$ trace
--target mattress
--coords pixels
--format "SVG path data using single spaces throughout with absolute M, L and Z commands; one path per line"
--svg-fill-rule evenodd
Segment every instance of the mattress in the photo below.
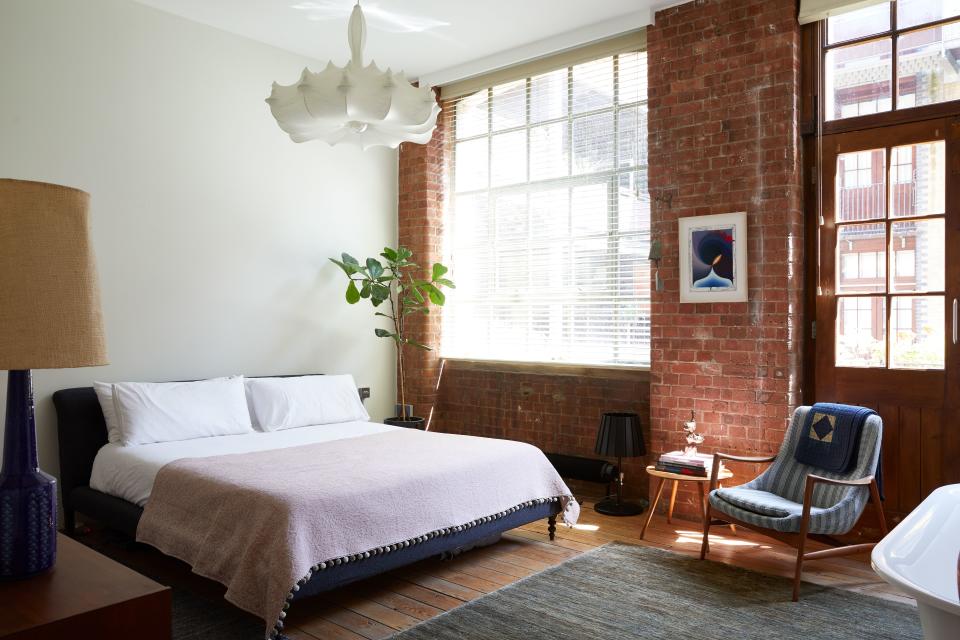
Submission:
M 94 461 L 90 481 L 90 488 L 117 497 L 142 507 L 148 502 L 158 471 L 165 465 L 178 459 L 207 457 L 228 454 L 272 450 L 388 432 L 400 428 L 372 422 L 348 422 L 303 427 L 270 432 L 258 432 L 236 435 L 219 436 L 179 441 L 128 446 L 108 443 L 99 450 Z

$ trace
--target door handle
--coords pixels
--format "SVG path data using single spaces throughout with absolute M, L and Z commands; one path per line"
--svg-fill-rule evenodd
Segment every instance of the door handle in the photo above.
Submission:
M 958 299 L 954 297 L 952 305 L 952 342 L 955 346 L 958 342 Z

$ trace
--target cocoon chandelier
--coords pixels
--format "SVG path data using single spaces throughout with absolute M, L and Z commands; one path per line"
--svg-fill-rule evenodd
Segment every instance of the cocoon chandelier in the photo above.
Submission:
M 366 21 L 359 3 L 353 8 L 348 27 L 348 40 L 352 58 L 344 68 L 329 62 L 323 71 L 315 74 L 305 67 L 298 83 L 286 86 L 273 83 L 271 94 L 266 101 L 279 125 L 297 143 L 321 139 L 329 144 L 352 143 L 365 149 L 376 146 L 396 147 L 403 142 L 427 143 L 432 136 L 440 108 L 430 87 L 414 87 L 401 72 L 381 71 L 374 62 L 363 66 L 363 50 L 366 38 Z

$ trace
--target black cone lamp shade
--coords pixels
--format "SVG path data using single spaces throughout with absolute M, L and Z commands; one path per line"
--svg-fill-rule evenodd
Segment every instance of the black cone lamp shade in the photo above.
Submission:
M 620 516 L 636 515 L 645 511 L 646 505 L 622 501 L 622 488 L 623 482 L 622 457 L 635 457 L 645 455 L 646 450 L 641 431 L 639 416 L 635 413 L 610 412 L 603 414 L 597 436 L 595 453 L 608 457 L 617 457 L 619 474 L 616 499 L 606 499 L 595 504 L 595 510 L 601 514 Z

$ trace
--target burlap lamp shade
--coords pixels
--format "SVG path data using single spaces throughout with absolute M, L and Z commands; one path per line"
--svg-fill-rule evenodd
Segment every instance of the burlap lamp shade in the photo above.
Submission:
M 83 367 L 107 364 L 96 269 L 88 232 L 88 194 L 77 189 L 38 182 L 0 179 L 0 369 L 8 370 L 3 456 L 0 484 L 0 579 L 21 579 L 47 570 L 55 564 L 57 506 L 56 479 L 39 469 L 37 451 L 31 369 Z
M 107 364 L 98 281 L 88 228 L 89 194 L 73 188 L 38 182 L 0 179 L 0 369 L 11 370 L 94 366 Z

